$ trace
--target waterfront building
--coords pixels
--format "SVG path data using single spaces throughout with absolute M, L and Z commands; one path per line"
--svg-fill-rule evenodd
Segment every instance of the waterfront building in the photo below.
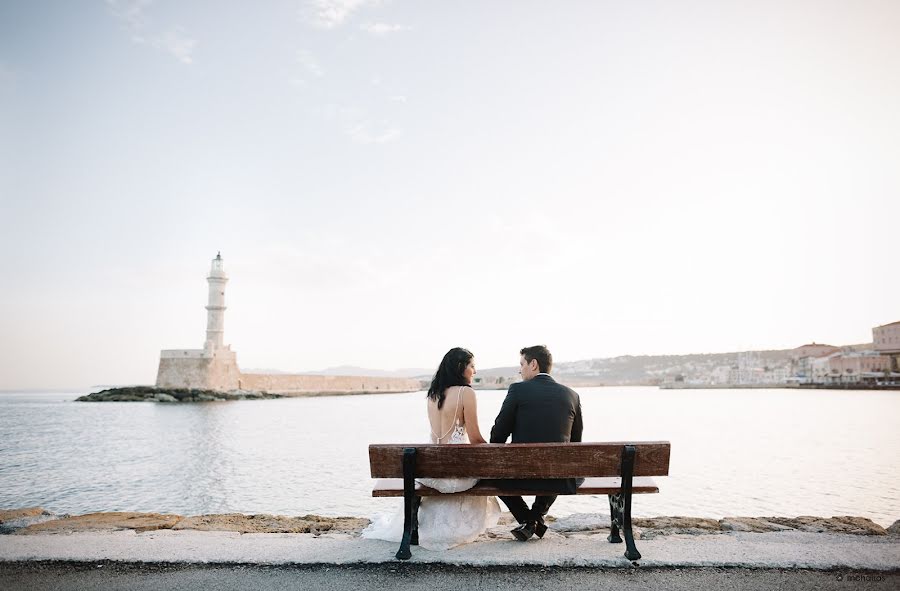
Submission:
M 857 384 L 874 386 L 896 384 L 900 379 L 900 369 L 898 369 L 898 358 L 900 358 L 900 321 L 872 328 L 873 340 L 871 344 L 848 346 L 834 353 L 813 359 L 809 364 L 809 379 L 811 383 L 828 384 Z
M 865 351 L 850 351 L 842 352 L 828 356 L 827 361 L 828 373 L 825 381 L 833 383 L 849 383 L 874 382 L 885 377 L 885 372 L 890 372 L 890 358 L 872 350 Z
M 790 373 L 798 383 L 813 383 L 816 377 L 822 377 L 822 374 L 827 374 L 829 370 L 820 362 L 816 364 L 816 360 L 820 360 L 833 354 L 840 352 L 840 348 L 830 345 L 824 344 L 820 344 L 813 342 L 793 349 L 790 356 L 791 360 Z M 814 376 L 814 367 L 821 374 L 818 376 Z
M 872 328 L 873 336 L 873 343 L 874 349 L 883 355 L 887 356 L 890 360 L 890 371 L 895 372 L 900 372 L 900 321 L 898 321 Z
M 832 371 L 831 360 L 841 356 L 841 352 L 838 351 L 833 353 L 824 355 L 818 357 L 808 358 L 808 374 L 807 372 L 805 383 L 813 383 L 820 384 L 832 382 L 838 377 L 832 378 Z

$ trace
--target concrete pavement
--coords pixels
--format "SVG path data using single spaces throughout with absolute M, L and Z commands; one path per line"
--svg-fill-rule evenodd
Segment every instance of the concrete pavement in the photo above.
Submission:
M 348 533 L 288 534 L 159 530 L 141 533 L 122 531 L 0 536 L 0 562 L 39 561 L 96 562 L 105 560 L 132 563 L 232 563 L 278 565 L 318 565 L 397 564 L 394 557 L 398 544 L 364 539 Z M 756 569 L 848 569 L 872 571 L 891 571 L 900 569 L 900 539 L 896 536 L 863 536 L 786 531 L 762 533 L 735 532 L 706 535 L 673 535 L 638 541 L 638 548 L 644 557 L 638 563 L 645 568 L 734 567 Z M 564 536 L 552 531 L 543 539 L 521 543 L 504 536 L 490 537 L 443 552 L 431 552 L 414 546 L 411 564 L 462 565 L 475 567 L 525 565 L 540 567 L 632 568 L 632 563 L 623 557 L 624 545 L 606 543 L 605 533 L 589 533 Z

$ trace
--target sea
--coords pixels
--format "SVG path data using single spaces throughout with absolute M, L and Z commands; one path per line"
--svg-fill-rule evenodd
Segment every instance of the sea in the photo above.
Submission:
M 428 442 L 425 392 L 179 404 L 144 402 L 74 402 L 83 392 L 0 392 L 0 508 L 42 507 L 56 513 L 80 514 L 103 511 L 137 511 L 194 515 L 216 513 L 265 513 L 286 515 L 365 516 L 392 510 L 402 499 L 372 499 L 367 447 L 371 443 Z M 672 446 L 669 476 L 657 479 L 660 494 L 635 496 L 634 516 L 864 516 L 886 527 L 900 518 L 900 392 L 772 389 L 736 390 L 662 390 L 652 387 L 580 387 L 584 421 L 584 441 L 670 441 Z M 609 511 L 606 497 L 561 496 L 550 511 L 555 516 Z M 506 391 L 478 391 L 478 412 L 481 431 L 488 434 Z

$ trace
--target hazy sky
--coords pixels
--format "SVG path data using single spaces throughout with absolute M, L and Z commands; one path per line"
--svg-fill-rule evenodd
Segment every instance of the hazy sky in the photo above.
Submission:
M 0 13 L 0 389 L 154 382 L 160 349 L 203 346 L 208 263 L 221 249 L 229 276 L 225 337 L 243 367 L 304 371 L 345 364 L 376 368 L 435 367 L 446 349 L 459 345 L 474 350 L 478 366 L 514 365 L 522 346 L 545 342 L 560 361 L 603 356 L 789 348 L 811 341 L 844 344 L 869 341 L 872 326 L 900 320 L 900 34 L 900 1 L 471 2 L 338 0 L 246 2 L 4 0 Z

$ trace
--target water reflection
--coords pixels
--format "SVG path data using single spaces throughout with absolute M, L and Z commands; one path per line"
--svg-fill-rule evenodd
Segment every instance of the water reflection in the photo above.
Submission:
M 183 499 L 190 499 L 197 513 L 227 512 L 228 484 L 234 477 L 233 462 L 229 418 L 226 407 L 219 404 L 199 404 L 185 409 L 168 405 L 159 405 L 158 420 L 168 426 L 169 435 L 160 458 L 166 460 L 161 463 L 161 476 L 171 481 L 176 495 Z

